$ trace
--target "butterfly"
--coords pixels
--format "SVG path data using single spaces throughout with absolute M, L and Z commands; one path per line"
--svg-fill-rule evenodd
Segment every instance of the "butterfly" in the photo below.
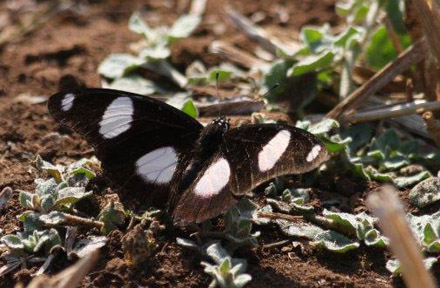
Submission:
M 96 155 L 101 162 L 103 174 L 128 208 L 137 210 L 151 206 L 164 207 L 170 212 L 176 224 L 183 225 L 198 223 L 214 217 L 226 211 L 257 186 L 273 178 L 287 174 L 301 174 L 311 171 L 328 159 L 328 152 L 323 144 L 317 137 L 301 129 L 282 124 L 265 124 L 245 125 L 235 128 L 230 128 L 229 121 L 222 117 L 217 118 L 205 127 L 196 120 L 178 109 L 156 99 L 116 90 L 94 88 L 59 92 L 51 97 L 48 102 L 48 108 L 52 117 L 62 125 L 72 129 L 80 134 L 94 147 Z

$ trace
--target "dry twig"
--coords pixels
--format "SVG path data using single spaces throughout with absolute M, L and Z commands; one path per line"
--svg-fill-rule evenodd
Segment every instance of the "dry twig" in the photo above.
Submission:
M 353 109 L 360 105 L 363 101 L 378 91 L 391 81 L 397 75 L 409 69 L 410 66 L 417 63 L 426 57 L 428 50 L 428 45 L 426 39 L 423 38 L 415 43 L 401 54 L 392 62 L 387 65 L 379 71 L 370 79 L 346 98 L 342 101 L 327 114 L 327 117 L 336 119 L 340 118 L 343 113 Z
M 433 110 L 440 110 L 440 102 L 437 101 L 433 102 L 415 103 L 417 102 L 398 104 L 394 105 L 371 110 L 365 112 L 361 112 L 350 114 L 345 114 L 341 116 L 341 120 L 353 123 L 372 121 L 400 117 L 417 113 L 422 113 L 426 111 Z
M 416 288 L 420 287 L 429 288 L 436 288 L 433 278 L 425 268 L 423 262 L 423 257 L 411 231 L 405 219 L 403 207 L 396 194 L 392 186 L 384 186 L 379 193 L 371 194 L 367 199 L 367 204 L 369 208 L 379 219 L 379 225 L 382 231 L 390 240 L 390 248 L 394 255 L 397 257 L 401 264 L 403 277 L 405 282 L 409 288 Z

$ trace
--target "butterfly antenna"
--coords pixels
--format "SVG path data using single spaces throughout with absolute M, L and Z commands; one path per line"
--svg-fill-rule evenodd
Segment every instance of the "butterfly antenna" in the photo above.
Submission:
M 281 85 L 278 83 L 277 83 L 269 89 L 266 93 L 261 96 L 263 98 L 267 97 L 268 96 L 276 89 Z
M 221 98 L 219 91 L 219 75 L 220 75 L 218 71 L 216 74 L 216 95 L 219 100 L 220 105 L 222 103 L 220 103 L 222 99 Z M 222 116 L 221 115 L 221 105 L 218 107 L 220 107 L 219 109 L 219 113 L 218 117 Z

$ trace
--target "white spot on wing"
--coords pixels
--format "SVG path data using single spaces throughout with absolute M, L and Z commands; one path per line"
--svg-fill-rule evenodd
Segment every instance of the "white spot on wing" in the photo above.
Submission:
M 61 109 L 66 112 L 70 110 L 73 106 L 73 103 L 75 96 L 73 93 L 67 93 L 63 98 L 61 102 Z
M 282 130 L 275 135 L 263 148 L 258 155 L 258 163 L 260 171 L 263 172 L 267 171 L 273 168 L 275 164 L 281 157 L 286 150 L 288 146 L 290 141 L 291 133 L 287 130 Z
M 318 157 L 319 153 L 321 150 L 321 146 L 317 144 L 311 149 L 306 158 L 307 163 L 308 162 L 311 162 Z
M 230 175 L 231 173 L 229 164 L 227 160 L 223 158 L 220 158 L 207 169 L 204 174 L 198 182 L 194 190 L 195 194 L 199 196 L 204 198 L 208 198 L 217 194 L 226 186 L 229 181 Z
M 105 111 L 102 119 L 99 124 L 100 127 L 99 132 L 104 138 L 108 139 L 113 138 L 121 134 L 126 131 L 131 127 L 131 123 L 133 119 L 134 108 L 132 100 L 128 97 L 119 97 L 112 101 Z
M 146 154 L 140 158 L 136 161 L 136 170 L 139 175 L 145 180 L 151 182 L 162 184 L 168 183 L 172 178 L 177 165 L 177 155 L 173 147 L 163 147 L 152 151 Z

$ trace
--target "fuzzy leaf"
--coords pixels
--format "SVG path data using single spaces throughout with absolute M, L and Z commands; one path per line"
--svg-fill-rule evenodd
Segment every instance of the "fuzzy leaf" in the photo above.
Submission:
M 139 55 L 141 58 L 152 61 L 163 60 L 167 58 L 171 55 L 171 52 L 169 48 L 164 46 L 158 46 L 160 45 L 152 47 L 147 47 L 143 49 L 142 50 Z
M 121 90 L 138 94 L 143 95 L 150 95 L 156 92 L 163 92 L 163 90 L 157 87 L 153 82 L 135 74 L 131 74 L 122 77 L 115 80 L 109 84 L 105 85 L 104 89 L 105 88 Z
M 331 66 L 335 55 L 332 51 L 328 51 L 321 54 L 308 56 L 294 64 L 287 72 L 287 76 L 299 76 L 308 73 L 323 70 Z
M 415 205 L 417 207 L 422 208 L 426 206 L 436 202 L 440 200 L 440 178 L 435 177 L 431 177 L 421 182 L 412 188 L 409 194 L 409 199 L 411 204 Z
M 36 191 L 37 194 L 41 196 L 46 195 L 48 194 L 53 195 L 57 192 L 56 191 L 58 184 L 55 180 L 56 179 L 52 178 L 47 180 L 40 179 L 36 179 L 37 186 L 35 191 Z
M 57 225 L 62 224 L 65 222 L 66 218 L 64 214 L 64 213 L 57 211 L 53 211 L 48 214 L 44 214 L 39 217 L 39 219 L 47 225 Z
M 140 34 L 144 34 L 147 39 L 151 40 L 153 37 L 154 32 L 143 20 L 139 12 L 134 12 L 136 13 L 133 13 L 129 20 L 129 29 L 134 32 Z
M 72 205 L 76 203 L 80 200 L 89 196 L 93 193 L 91 192 L 92 191 L 88 192 L 85 191 L 85 187 L 67 187 L 58 191 L 58 197 L 55 203 L 55 206 L 58 207 L 66 205 Z
M 418 183 L 425 179 L 430 177 L 431 175 L 428 171 L 424 171 L 415 175 L 404 177 L 398 177 L 394 179 L 393 180 L 397 187 L 402 188 L 408 187 Z
M 399 275 L 402 273 L 400 263 L 398 260 L 394 259 L 392 260 L 388 260 L 386 264 L 386 269 L 394 275 Z M 437 258 L 433 257 L 428 257 L 423 260 L 424 265 L 427 270 L 431 269 L 432 266 L 437 262 Z
M 311 243 L 313 245 L 316 247 L 326 249 L 333 252 L 340 253 L 345 253 L 351 250 L 359 248 L 359 243 L 351 240 L 340 234 L 334 231 L 328 230 L 317 235 Z
M 197 28 L 201 21 L 200 17 L 196 15 L 184 15 L 180 17 L 177 20 L 170 29 L 169 33 L 168 31 L 169 38 L 173 41 L 178 39 L 185 38 L 192 34 L 195 29 Z
M 338 129 L 340 126 L 338 122 L 336 120 L 332 119 L 327 119 L 327 118 L 317 123 L 310 126 L 307 130 L 311 133 L 317 136 L 326 136 L 334 129 Z
M 120 78 L 127 73 L 137 68 L 145 62 L 143 59 L 133 56 L 129 54 L 111 54 L 102 62 L 98 68 L 98 73 L 107 78 L 113 79 Z
M 304 238 L 312 240 L 318 235 L 324 232 L 324 230 L 318 226 L 312 224 L 304 223 L 294 223 L 284 220 L 277 219 L 275 222 L 280 228 L 283 234 L 293 237 Z
M 73 251 L 79 258 L 82 258 L 86 256 L 92 252 L 106 245 L 108 238 L 105 236 L 91 236 L 88 238 L 80 240 L 76 243 L 74 248 Z
M 4 243 L 9 249 L 14 250 L 20 250 L 24 249 L 24 244 L 23 246 L 22 240 L 19 236 L 15 235 L 8 235 L 4 236 L 0 239 L 2 243 Z

